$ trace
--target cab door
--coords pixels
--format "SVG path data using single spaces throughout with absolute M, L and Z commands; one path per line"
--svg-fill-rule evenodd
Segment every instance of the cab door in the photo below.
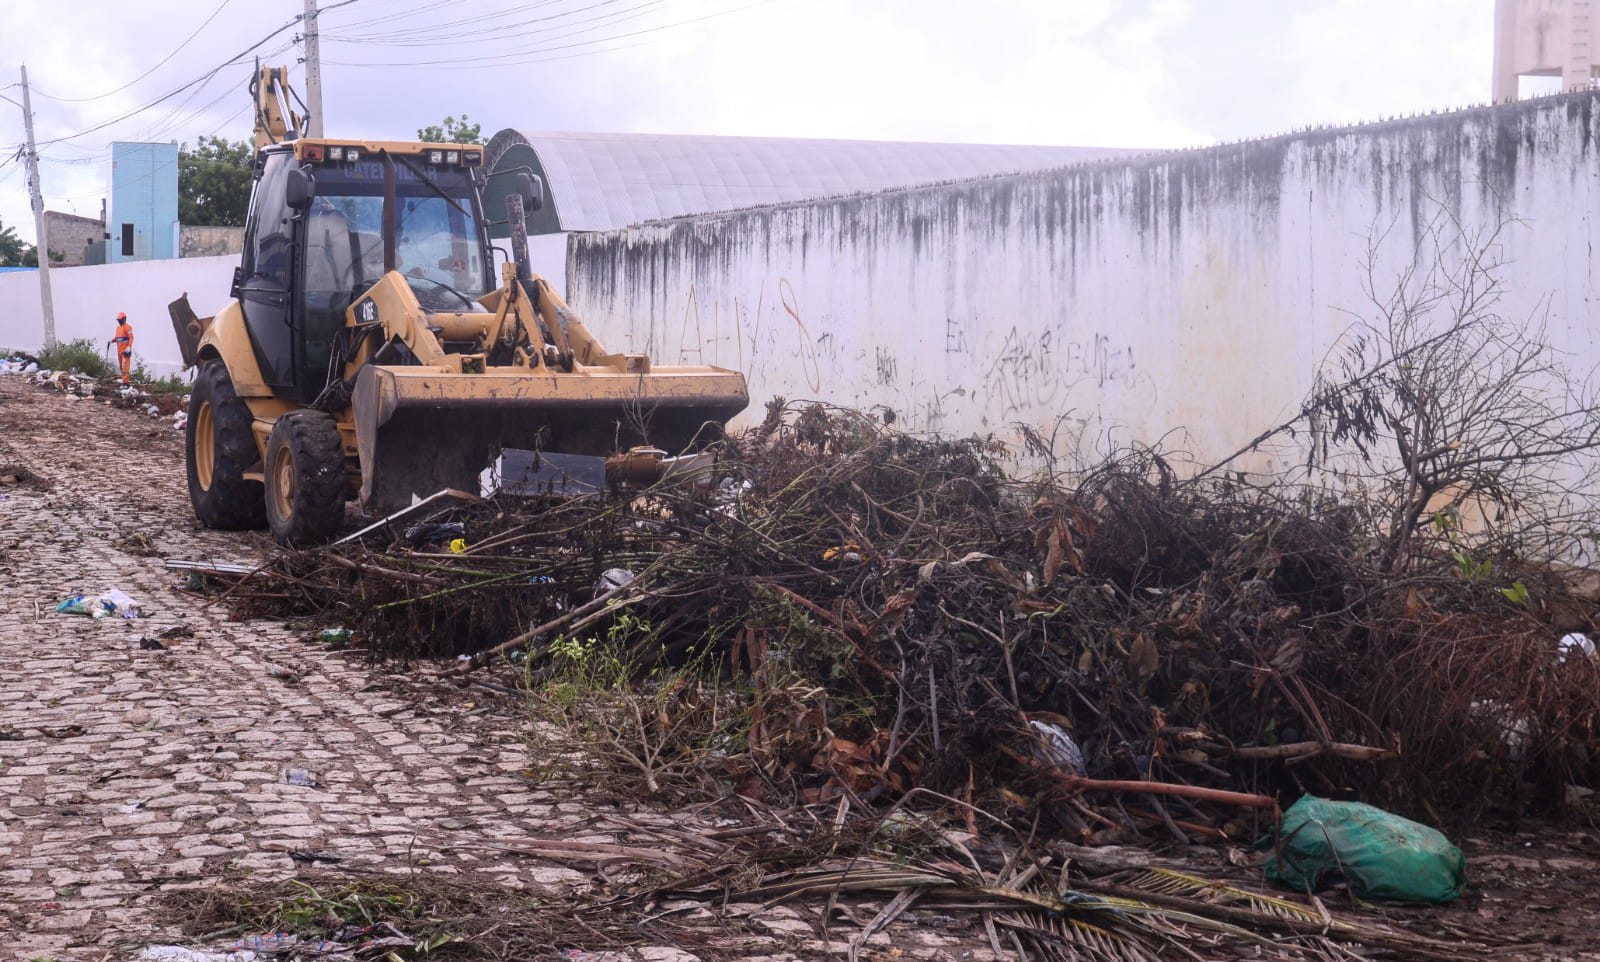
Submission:
M 288 172 L 295 160 L 289 150 L 263 153 L 246 228 L 240 271 L 235 280 L 235 290 L 263 378 L 280 397 L 292 394 L 295 387 L 295 365 L 293 279 L 295 217 L 286 202 L 285 186 Z

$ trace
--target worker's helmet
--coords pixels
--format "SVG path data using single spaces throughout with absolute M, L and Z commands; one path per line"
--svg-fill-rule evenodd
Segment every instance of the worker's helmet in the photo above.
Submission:
M 126 316 L 125 312 L 119 312 L 117 315 L 117 321 L 126 321 Z

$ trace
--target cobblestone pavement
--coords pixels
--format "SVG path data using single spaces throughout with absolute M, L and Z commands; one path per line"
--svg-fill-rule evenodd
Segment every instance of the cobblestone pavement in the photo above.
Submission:
M 181 921 L 162 911 L 163 893 L 234 879 L 275 880 L 303 871 L 290 853 L 329 852 L 341 856 L 340 872 L 455 872 L 474 880 L 558 890 L 592 883 L 582 871 L 493 849 L 529 837 L 581 839 L 598 837 L 584 805 L 539 791 L 522 773 L 528 767 L 514 712 L 455 685 L 430 685 L 426 666 L 390 675 L 357 652 L 332 651 L 278 621 L 235 622 L 204 598 L 180 590 L 183 579 L 164 567 L 165 558 L 252 563 L 269 544 L 262 534 L 208 532 L 193 520 L 185 490 L 181 434 L 164 421 L 43 390 L 12 376 L 0 376 L 0 760 L 0 959 L 122 959 L 147 943 L 176 940 Z M 140 603 L 146 616 L 131 621 L 56 614 L 53 605 L 64 596 L 119 588 Z M 929 932 L 898 935 L 891 940 L 930 960 L 989 957 L 960 948 L 956 939 Z M 784 933 L 808 927 L 790 912 L 771 918 L 775 948 L 805 944 Z M 164 649 L 140 643 L 173 627 L 193 632 Z M 3 482 L 18 464 L 37 479 Z M 140 536 L 159 554 L 145 557 Z
M 296 870 L 290 851 L 326 850 L 343 855 L 348 866 L 406 870 L 418 863 L 486 873 L 513 883 L 561 884 L 585 879 L 570 869 L 474 857 L 471 842 L 571 831 L 579 809 L 530 788 L 515 720 L 504 711 L 475 711 L 469 696 L 448 688 L 442 705 L 412 694 L 412 687 L 374 671 L 360 654 L 326 651 L 273 621 L 230 622 L 222 609 L 181 591 L 160 558 L 127 554 L 117 542 L 141 534 L 167 557 L 249 562 L 266 543 L 260 535 L 209 533 L 193 522 L 183 482 L 181 435 L 164 422 L 42 391 L 12 377 L 0 377 L 0 465 L 21 464 L 40 482 L 0 485 L 0 850 L 0 957 L 94 958 L 161 933 L 149 909 L 156 893 L 178 886 L 205 885 L 220 876 L 286 877 Z M 131 621 L 56 614 L 53 604 L 71 593 L 119 588 L 140 602 L 149 616 Z M 141 648 L 139 640 L 178 626 L 194 632 L 163 651 Z

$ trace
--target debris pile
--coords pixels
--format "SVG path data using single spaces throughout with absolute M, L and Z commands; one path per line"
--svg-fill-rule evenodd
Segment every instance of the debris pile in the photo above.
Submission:
M 35 356 L 21 352 L 14 352 L 6 356 L 0 357 L 0 374 L 29 374 L 37 372 L 39 368 L 38 360 Z
M 906 436 L 857 411 L 774 404 L 760 427 L 727 441 L 714 473 L 619 497 L 564 500 L 437 501 L 404 519 L 325 549 L 284 553 L 228 590 L 230 603 L 245 613 L 309 613 L 354 629 L 354 645 L 391 657 L 456 657 L 455 675 L 509 656 L 533 684 L 560 675 L 588 639 L 645 682 L 689 665 L 723 679 L 743 710 L 741 738 L 712 754 L 733 791 L 767 800 L 890 802 L 920 789 L 992 812 L 1026 810 L 1070 837 L 1103 842 L 1151 831 L 1184 840 L 1246 836 L 1260 827 L 1248 813 L 1306 793 L 1391 802 L 1436 822 L 1475 815 L 1494 802 L 1559 804 L 1567 783 L 1586 784 L 1600 763 L 1595 660 L 1538 616 L 1560 580 L 1505 558 L 1496 567 L 1520 592 L 1459 574 L 1449 554 L 1420 541 L 1404 578 L 1388 573 L 1371 558 L 1381 538 L 1361 505 L 1323 493 L 1214 477 L 1186 482 L 1156 450 L 1127 449 L 1070 478 L 1014 480 L 993 440 Z
M 18 367 L 12 362 L 0 362 L 0 374 L 8 373 L 25 374 L 28 382 L 42 389 L 58 392 L 72 400 L 96 399 L 117 408 L 171 421 L 175 430 L 182 430 L 186 423 L 189 396 L 144 391 L 138 384 L 122 385 L 114 378 L 98 378 L 75 371 L 57 370 L 40 370 L 35 362 Z

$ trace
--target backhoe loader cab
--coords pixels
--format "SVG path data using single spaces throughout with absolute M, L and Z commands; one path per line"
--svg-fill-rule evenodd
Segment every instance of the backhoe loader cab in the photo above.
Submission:
M 584 464 L 589 477 L 649 481 L 647 466 L 711 438 L 749 402 L 743 376 L 709 366 L 660 367 L 644 355 L 609 353 L 527 262 L 524 212 L 542 201 L 540 184 L 524 173 L 500 217 L 511 221 L 513 256 L 496 268 L 482 205 L 483 148 L 470 145 L 300 139 L 259 150 L 242 257 L 233 281 L 233 300 L 213 318 L 196 318 L 184 297 L 171 305 L 185 362 L 198 367 L 187 433 L 188 486 L 197 515 L 207 526 L 236 529 L 267 525 L 280 543 L 323 541 L 339 528 L 347 498 L 386 512 L 446 487 L 476 491 L 479 475 L 506 448 L 534 451 L 533 472 L 546 479 Z
M 448 151 L 412 148 L 412 152 L 304 142 L 262 150 L 257 163 L 257 179 L 233 294 L 241 301 L 246 329 L 263 377 L 277 396 L 311 405 L 337 373 L 329 365 L 334 340 L 345 326 L 347 309 L 391 269 L 400 272 L 411 295 L 425 312 L 488 313 L 478 300 L 495 288 L 476 178 L 481 169 L 482 149 Z M 386 173 L 393 171 L 394 221 L 390 231 L 385 226 Z M 428 163 L 430 152 L 442 162 Z

